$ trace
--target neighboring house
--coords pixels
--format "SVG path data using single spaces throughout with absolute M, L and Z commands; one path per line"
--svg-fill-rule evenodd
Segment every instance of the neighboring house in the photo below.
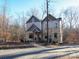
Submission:
M 34 16 L 33 16 L 26 22 L 27 30 L 27 39 L 34 39 L 32 40 L 37 41 L 41 40 L 41 39 L 46 41 L 47 39 L 47 17 L 43 18 L 45 19 L 41 21 L 39 19 Z M 49 14 L 48 17 L 48 27 L 49 31 L 48 29 L 49 33 L 49 41 L 51 38 L 51 42 L 54 42 L 63 43 L 62 38 L 62 22 L 61 18 L 56 18 Z

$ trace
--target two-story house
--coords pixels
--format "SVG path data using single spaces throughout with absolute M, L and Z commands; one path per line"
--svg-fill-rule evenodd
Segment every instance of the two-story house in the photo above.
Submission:
M 49 37 L 48 35 L 49 39 L 51 39 L 52 42 L 56 42 L 60 43 L 64 42 L 62 40 L 62 22 L 61 18 L 56 18 L 53 16 L 49 14 L 48 17 L 48 33 Z M 42 22 L 42 24 L 43 28 L 42 26 L 43 30 L 42 28 L 43 32 L 43 39 L 45 39 L 46 41 L 47 37 L 47 33 L 46 35 L 47 31 L 47 18 L 46 16 Z
M 26 34 L 28 40 L 29 39 L 33 39 L 35 41 L 43 40 L 46 41 L 47 39 L 47 17 L 45 17 L 41 22 L 37 17 L 33 16 L 26 22 L 27 30 L 27 36 Z M 49 14 L 48 17 L 48 32 L 49 36 L 48 36 L 50 40 L 51 38 L 51 42 L 54 42 L 63 43 L 62 36 L 62 22 L 61 18 L 56 18 L 53 16 Z
M 38 41 L 39 37 L 40 39 L 41 33 L 41 22 L 37 17 L 33 16 L 26 22 L 27 31 L 26 38 L 29 39 L 36 41 Z

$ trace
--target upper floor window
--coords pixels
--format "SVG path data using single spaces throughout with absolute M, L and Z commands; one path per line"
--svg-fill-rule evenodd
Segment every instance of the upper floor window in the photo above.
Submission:
M 58 24 L 56 22 L 55 24 L 55 28 L 58 28 Z
M 29 34 L 29 38 L 33 38 L 33 34 Z

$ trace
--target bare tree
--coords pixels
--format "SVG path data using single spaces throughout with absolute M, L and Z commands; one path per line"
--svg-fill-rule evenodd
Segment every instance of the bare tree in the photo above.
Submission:
M 68 9 L 64 11 L 64 19 L 66 23 L 66 25 L 68 25 L 71 30 L 74 26 L 75 28 L 78 23 L 79 17 L 78 18 L 79 14 L 79 13 L 77 9 L 78 8 L 68 8 Z
M 78 41 L 78 30 L 77 29 L 79 28 L 75 28 L 78 26 L 79 22 L 79 10 L 78 12 L 79 9 L 77 8 L 73 8 L 71 7 L 67 9 L 63 12 L 63 16 L 62 16 L 64 23 L 63 24 L 65 25 L 64 30 L 64 35 L 63 33 L 64 39 L 65 40 L 68 42 L 73 42 Z M 73 34 L 73 35 L 72 36 L 72 34 Z
M 2 15 L 3 19 L 2 17 L 2 23 L 3 35 L 2 35 L 4 39 L 5 37 L 5 43 L 6 41 L 7 29 L 8 24 L 7 13 L 7 0 L 4 0 L 4 3 L 2 9 L 3 9 L 2 12 L 3 12 Z
M 18 23 L 20 23 L 18 19 L 19 18 L 15 19 L 14 24 L 13 22 L 13 26 L 12 24 L 10 30 L 11 28 L 11 39 L 15 41 L 17 41 L 15 40 L 19 41 L 20 35 L 20 24 Z
M 27 18 L 25 14 L 23 13 L 21 16 L 21 39 L 24 40 L 26 35 L 26 20 Z

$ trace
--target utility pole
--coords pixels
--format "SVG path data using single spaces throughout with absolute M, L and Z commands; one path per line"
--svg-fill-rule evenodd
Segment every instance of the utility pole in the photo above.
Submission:
M 48 18 L 48 9 L 49 9 L 48 5 L 49 7 L 48 2 L 50 1 L 46 0 L 46 4 L 47 8 L 46 6 L 47 12 L 47 45 L 49 42 L 49 33 L 48 22 L 49 21 Z

